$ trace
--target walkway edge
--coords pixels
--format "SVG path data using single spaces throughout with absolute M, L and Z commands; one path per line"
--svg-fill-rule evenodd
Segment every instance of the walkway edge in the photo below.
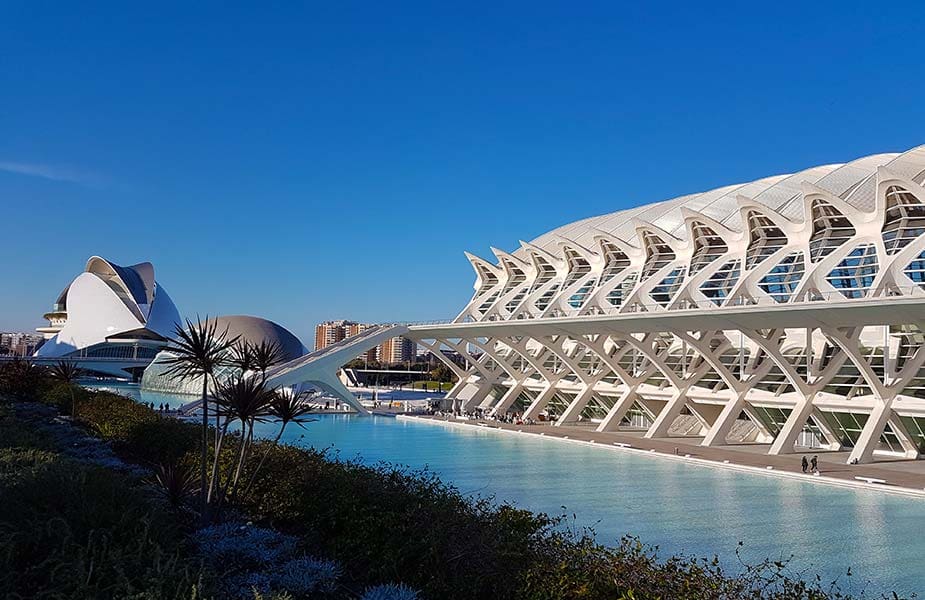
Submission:
M 644 456 L 683 462 L 709 468 L 717 468 L 771 477 L 782 478 L 808 483 L 814 483 L 858 490 L 863 490 L 921 499 L 925 499 L 925 489 L 921 489 L 862 482 L 822 476 L 803 475 L 786 471 L 773 470 L 732 463 L 723 463 L 706 459 L 682 456 L 655 451 L 565 438 L 554 435 L 545 435 L 523 431 L 516 431 L 490 426 L 420 417 L 411 415 L 396 415 L 397 419 L 444 426 L 468 428 L 481 431 L 485 430 L 505 434 L 533 437 L 539 439 L 589 446 L 600 449 L 633 453 Z

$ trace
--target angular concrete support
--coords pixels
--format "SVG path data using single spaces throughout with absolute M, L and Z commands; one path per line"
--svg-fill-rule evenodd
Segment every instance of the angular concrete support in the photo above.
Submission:
M 737 394 L 735 399 L 728 402 L 723 406 L 721 412 L 712 425 L 700 445 L 709 447 L 714 446 L 725 445 L 727 435 L 732 428 L 746 404 L 745 400 L 746 392 L 742 391 Z
M 829 426 L 822 412 L 815 407 L 812 412 L 811 417 L 816 425 L 820 430 L 825 438 L 830 451 L 840 451 L 842 446 L 838 436 Z
M 795 406 L 784 425 L 772 444 L 768 453 L 772 455 L 789 454 L 794 452 L 794 447 L 797 437 L 803 429 L 809 417 L 814 409 L 813 400 L 816 394 L 813 393 L 803 399 Z
M 657 416 L 653 423 L 643 436 L 646 438 L 667 437 L 669 428 L 682 411 L 686 404 L 686 396 L 687 388 L 685 387 L 677 390 Z
M 636 387 L 626 388 L 617 401 L 597 428 L 596 431 L 602 432 L 611 431 L 616 431 L 627 412 L 631 409 L 637 398 Z
M 855 463 L 860 464 L 872 462 L 873 452 L 877 445 L 888 421 L 893 416 L 891 408 L 892 398 L 877 401 L 862 430 L 855 445 L 850 454 L 848 460 L 849 464 Z
M 493 415 L 503 415 L 519 396 L 524 388 L 523 382 L 519 382 L 509 388 L 502 396 L 491 410 L 490 413 Z
M 760 443 L 767 443 L 769 444 L 773 442 L 774 436 L 757 415 L 753 407 L 746 402 L 743 410 L 755 426 L 759 432 L 760 436 L 757 441 Z
M 456 380 L 457 381 L 450 390 L 446 394 L 445 398 L 455 400 L 459 393 L 469 384 L 468 380 L 468 376 Z
M 545 390 L 543 390 L 531 404 L 524 413 L 523 418 L 526 419 L 536 419 L 537 415 L 545 408 L 556 391 L 555 385 L 550 384 Z
M 558 426 L 568 422 L 575 421 L 591 399 L 593 394 L 593 389 L 591 385 L 585 385 L 582 390 L 569 405 L 556 421 L 554 425 Z
M 919 458 L 920 453 L 914 439 L 909 433 L 899 416 L 894 413 L 892 418 L 888 422 L 891 427 L 898 437 L 903 448 L 905 458 L 915 460 Z
M 464 400 L 460 403 L 460 411 L 467 412 L 472 410 L 476 407 L 488 396 L 494 384 L 486 380 L 484 383 L 480 383 L 478 389 L 472 397 Z
M 311 382 L 322 388 L 326 391 L 338 397 L 345 403 L 353 408 L 361 415 L 369 414 L 369 412 L 357 399 L 355 395 L 346 388 L 336 375 L 329 375 L 325 373 L 320 375 Z
M 724 405 L 716 405 L 712 404 L 689 401 L 687 406 L 691 413 L 701 421 L 704 431 L 704 436 L 721 415 Z

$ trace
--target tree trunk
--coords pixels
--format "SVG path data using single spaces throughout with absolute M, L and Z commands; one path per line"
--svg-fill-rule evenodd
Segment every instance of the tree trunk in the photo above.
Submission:
M 220 454 L 225 436 L 231 419 L 226 419 L 220 430 L 220 435 L 216 444 L 215 449 L 212 470 L 208 488 L 207 498 L 207 502 L 211 503 L 213 492 L 222 490 L 218 481 L 219 477 L 219 468 Z
M 272 448 L 277 445 L 286 427 L 287 423 L 283 422 L 280 429 L 277 434 L 272 443 L 272 445 L 268 446 L 260 460 L 255 470 L 252 474 L 247 484 L 244 489 L 243 494 L 245 497 L 255 482 L 258 474 L 262 468 Z
M 203 381 L 201 402 L 202 418 L 201 459 L 200 472 L 201 519 L 204 525 L 209 523 L 207 489 L 207 471 L 208 449 L 208 408 L 207 393 L 208 379 L 206 374 L 203 374 Z
M 238 482 L 242 471 L 245 460 L 248 445 L 250 437 L 247 424 L 243 419 L 242 422 L 242 438 L 240 451 L 236 468 L 229 492 L 229 495 L 233 501 L 236 496 Z

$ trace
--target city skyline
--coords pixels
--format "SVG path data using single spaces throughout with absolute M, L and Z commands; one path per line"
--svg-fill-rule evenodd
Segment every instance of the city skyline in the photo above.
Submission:
M 813 5 L 794 21 L 783 7 L 738 7 L 715 20 L 693 19 L 699 7 L 668 5 L 656 15 L 637 7 L 590 5 L 582 15 L 561 7 L 495 6 L 486 20 L 483 7 L 445 11 L 419 6 L 369 7 L 360 19 L 347 8 L 304 6 L 268 15 L 237 8 L 170 8 L 142 19 L 134 7 L 113 6 L 77 17 L 64 6 L 48 12 L 29 5 L 13 6 L 0 27 L 0 48 L 13 66 L 0 73 L 5 94 L 0 119 L 0 192 L 5 208 L 0 330 L 32 331 L 87 255 L 104 255 L 123 265 L 151 259 L 186 316 L 233 314 L 265 315 L 309 341 L 316 322 L 347 316 L 369 323 L 453 318 L 462 308 L 459 299 L 470 295 L 471 269 L 462 252 L 488 256 L 501 239 L 506 252 L 559 224 L 816 164 L 842 163 L 874 152 L 901 151 L 925 142 L 916 99 L 923 84 L 914 74 L 923 44 L 899 2 L 879 10 Z M 903 93 L 857 94 L 856 89 L 894 89 L 901 80 Z M 671 45 L 652 44 L 651 30 L 673 40 Z

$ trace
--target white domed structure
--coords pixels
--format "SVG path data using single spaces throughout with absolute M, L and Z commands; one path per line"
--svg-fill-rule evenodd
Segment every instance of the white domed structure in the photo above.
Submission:
M 153 265 L 147 262 L 124 267 L 96 255 L 89 259 L 84 272 L 77 276 L 60 295 L 52 312 L 45 315 L 50 322 L 49 326 L 38 329 L 49 338 L 34 355 L 40 358 L 80 358 L 81 366 L 85 369 L 124 377 L 144 367 L 166 343 L 180 319 L 179 313 L 165 289 L 156 282 Z
M 281 348 L 284 362 L 290 361 L 303 355 L 308 351 L 298 338 L 288 330 L 275 322 L 259 317 L 244 315 L 221 316 L 210 320 L 216 322 L 216 331 L 220 333 L 227 331 L 227 338 L 239 337 L 243 341 L 253 344 L 259 344 L 263 342 L 274 343 Z
M 237 338 L 252 345 L 266 343 L 277 344 L 282 351 L 282 363 L 287 363 L 306 354 L 307 350 L 300 340 L 285 328 L 274 322 L 258 317 L 243 315 L 232 315 L 209 319 L 210 323 L 215 321 L 217 334 L 226 333 L 227 339 Z M 168 367 L 162 361 L 172 354 L 166 350 L 159 353 L 152 363 L 145 371 L 142 377 L 141 386 L 143 390 L 197 395 L 201 393 L 201 379 L 187 380 L 179 380 L 164 374 Z M 231 375 L 235 370 L 228 366 L 215 375 L 219 381 Z

